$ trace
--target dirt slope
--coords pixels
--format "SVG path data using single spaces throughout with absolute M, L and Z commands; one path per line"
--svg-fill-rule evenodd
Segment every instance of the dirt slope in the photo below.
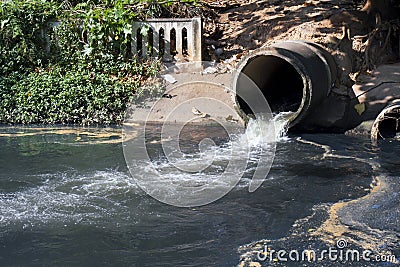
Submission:
M 233 69 L 236 63 L 247 52 L 270 44 L 280 40 L 309 40 L 323 45 L 335 58 L 339 68 L 339 77 L 337 86 L 340 94 L 349 94 L 352 86 L 360 73 L 365 73 L 382 64 L 391 63 L 399 61 L 399 20 L 385 21 L 380 21 L 378 17 L 368 17 L 366 12 L 361 12 L 362 4 L 355 5 L 353 0 L 319 0 L 315 1 L 293 0 L 285 1 L 281 0 L 215 1 L 206 0 L 205 6 L 216 13 L 215 19 L 210 17 L 205 18 L 205 30 L 204 39 L 205 49 L 204 53 L 205 59 L 224 62 L 228 70 Z

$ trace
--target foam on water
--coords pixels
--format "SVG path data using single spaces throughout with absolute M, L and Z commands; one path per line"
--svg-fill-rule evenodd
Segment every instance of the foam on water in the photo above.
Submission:
M 97 221 L 114 213 L 117 214 L 127 207 L 125 203 L 126 199 L 145 194 L 136 184 L 134 179 L 127 173 L 114 170 L 97 171 L 86 173 L 78 173 L 72 169 L 72 172 L 43 174 L 39 177 L 42 182 L 33 186 L 11 193 L 0 193 L 0 225 L 23 224 L 33 225 L 53 221 L 68 222 Z M 256 163 L 259 158 L 259 150 L 251 148 L 263 147 L 263 153 L 269 153 L 270 144 L 284 138 L 287 128 L 287 114 L 280 114 L 271 121 L 261 117 L 256 120 L 250 120 L 247 128 L 244 133 L 240 134 L 221 146 L 211 146 L 180 158 L 176 158 L 174 163 L 161 159 L 155 159 L 151 163 L 137 162 L 134 175 L 146 177 L 149 183 L 158 183 L 162 186 L 170 186 L 174 184 L 181 184 L 189 186 L 200 186 L 218 178 L 218 175 L 224 172 L 229 161 L 241 159 Z M 183 172 L 173 166 L 177 163 L 194 166 L 203 164 L 205 159 L 213 163 L 207 168 L 195 173 Z M 231 152 L 232 142 L 239 142 L 241 151 Z M 221 180 L 215 186 L 226 186 L 225 181 Z M 249 184 L 249 179 L 244 179 L 245 183 Z M 243 154 L 248 155 L 247 159 L 243 158 Z
M 152 162 L 148 163 L 144 161 L 135 163 L 133 175 L 136 175 L 141 181 L 141 186 L 152 192 L 158 189 L 154 189 L 154 184 L 161 188 L 165 189 L 170 188 L 173 193 L 176 185 L 186 187 L 198 187 L 209 184 L 211 182 L 218 187 L 228 187 L 232 185 L 228 179 L 224 179 L 222 175 L 228 170 L 228 162 L 245 162 L 244 169 L 242 164 L 234 165 L 230 165 L 229 172 L 233 176 L 239 173 L 245 173 L 238 185 L 242 187 L 244 183 L 249 186 L 250 179 L 256 169 L 262 170 L 263 175 L 258 179 L 265 179 L 273 160 L 275 151 L 275 146 L 277 142 L 287 140 L 286 134 L 290 118 L 293 113 L 281 113 L 271 118 L 271 116 L 257 116 L 257 120 L 251 118 L 244 132 L 231 135 L 229 141 L 223 145 L 218 146 L 214 144 L 206 148 L 201 149 L 201 142 L 198 144 L 200 149 L 194 149 L 192 153 L 187 154 L 183 153 L 176 153 L 177 157 L 165 159 L 162 155 L 160 158 L 152 159 Z M 194 171 L 190 172 L 180 169 L 179 166 L 183 166 Z M 207 166 L 203 167 L 205 162 L 207 162 Z
M 43 184 L 12 193 L 0 193 L 0 226 L 13 225 L 17 225 L 30 226 L 49 222 L 50 221 L 59 221 L 67 223 L 75 223 L 84 221 L 90 223 L 101 218 L 107 217 L 114 213 L 119 214 L 124 208 L 122 202 L 118 200 L 118 196 L 126 195 L 134 190 L 134 194 L 141 194 L 132 178 L 126 173 L 112 170 L 108 171 L 98 171 L 82 174 L 68 173 L 42 174 Z

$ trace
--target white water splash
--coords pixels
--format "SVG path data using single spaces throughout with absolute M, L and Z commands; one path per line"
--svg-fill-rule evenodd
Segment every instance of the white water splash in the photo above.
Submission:
M 287 134 L 289 127 L 290 122 L 293 120 L 295 113 L 293 112 L 281 112 L 276 115 L 275 115 L 273 119 L 275 126 L 275 131 L 278 141 L 282 141 L 287 140 Z
M 266 118 L 266 116 L 257 116 L 257 119 L 250 119 L 243 137 L 247 139 L 250 147 L 254 147 L 261 146 L 275 142 L 280 141 L 286 140 L 286 136 L 290 120 L 294 113 L 292 112 L 283 112 L 276 115 L 271 119 Z
M 71 173 L 39 174 L 43 179 L 43 184 L 12 193 L 0 193 L 0 229 L 5 226 L 14 225 L 17 227 L 22 224 L 25 227 L 56 221 L 66 223 L 75 223 L 82 222 L 91 223 L 101 221 L 105 218 L 126 212 L 127 208 L 121 200 L 124 196 L 132 194 L 140 196 L 141 192 L 133 181 L 126 173 L 112 170 L 105 170 L 79 174 Z
M 189 176 L 173 166 L 178 163 L 195 168 L 206 161 L 215 163 L 209 165 L 209 170 L 208 174 L 213 173 L 210 178 L 214 180 L 216 174 L 224 171 L 226 166 L 220 166 L 219 163 L 240 159 L 245 159 L 245 154 L 251 162 L 258 162 L 262 154 L 272 158 L 275 151 L 275 143 L 281 141 L 287 140 L 287 131 L 290 120 L 294 113 L 292 112 L 284 112 L 278 114 L 273 117 L 269 116 L 258 115 L 256 119 L 250 119 L 244 132 L 236 136 L 223 146 L 211 146 L 206 149 L 199 152 L 195 152 L 188 157 L 176 158 L 174 162 L 168 161 L 158 161 L 156 165 L 157 171 L 163 173 L 161 181 L 158 183 L 166 182 L 163 186 L 165 187 L 173 181 L 176 183 L 187 182 L 205 184 L 209 182 L 210 177 L 206 175 L 203 171 L 197 173 L 193 173 Z M 147 175 L 146 178 L 150 184 L 156 182 L 151 179 L 152 175 Z M 136 167 L 141 170 L 140 166 L 145 166 L 145 164 L 140 164 Z M 232 151 L 233 146 L 240 151 Z M 154 166 L 150 165 L 152 170 L 154 171 Z M 225 182 L 221 180 L 221 187 Z

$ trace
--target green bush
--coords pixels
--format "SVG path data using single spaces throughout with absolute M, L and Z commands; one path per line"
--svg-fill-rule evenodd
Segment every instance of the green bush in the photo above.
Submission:
M 0 80 L 0 120 L 9 123 L 61 123 L 98 124 L 118 123 L 122 122 L 127 104 L 139 97 L 135 91 L 140 85 L 139 73 L 145 77 L 153 76 L 157 69 L 157 65 L 136 64 L 125 62 L 119 64 L 93 60 L 88 63 L 81 62 L 67 70 L 61 67 L 56 67 L 27 74 L 14 73 Z
M 31 1 L 9 1 L 0 3 L 0 76 L 15 71 L 28 71 L 37 66 L 41 66 L 45 57 L 45 41 L 42 35 L 46 23 L 57 18 L 57 7 L 53 2 Z

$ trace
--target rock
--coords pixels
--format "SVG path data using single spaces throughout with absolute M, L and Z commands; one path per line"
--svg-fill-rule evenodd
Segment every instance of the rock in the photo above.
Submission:
M 194 107 L 192 107 L 192 113 L 195 115 L 199 116 L 201 118 L 205 118 L 209 116 L 207 113 L 203 112 L 202 112 L 196 108 Z
M 219 70 L 215 67 L 210 67 L 212 66 L 205 68 L 202 72 L 203 76 L 205 74 L 213 74 L 217 72 Z
M 226 117 L 225 120 L 232 123 L 238 123 L 239 121 L 240 120 L 236 119 L 231 115 L 230 115 Z
M 162 75 L 162 76 L 165 80 L 171 84 L 173 84 L 177 82 L 177 81 L 173 76 L 169 74 L 164 74 L 166 75 Z

